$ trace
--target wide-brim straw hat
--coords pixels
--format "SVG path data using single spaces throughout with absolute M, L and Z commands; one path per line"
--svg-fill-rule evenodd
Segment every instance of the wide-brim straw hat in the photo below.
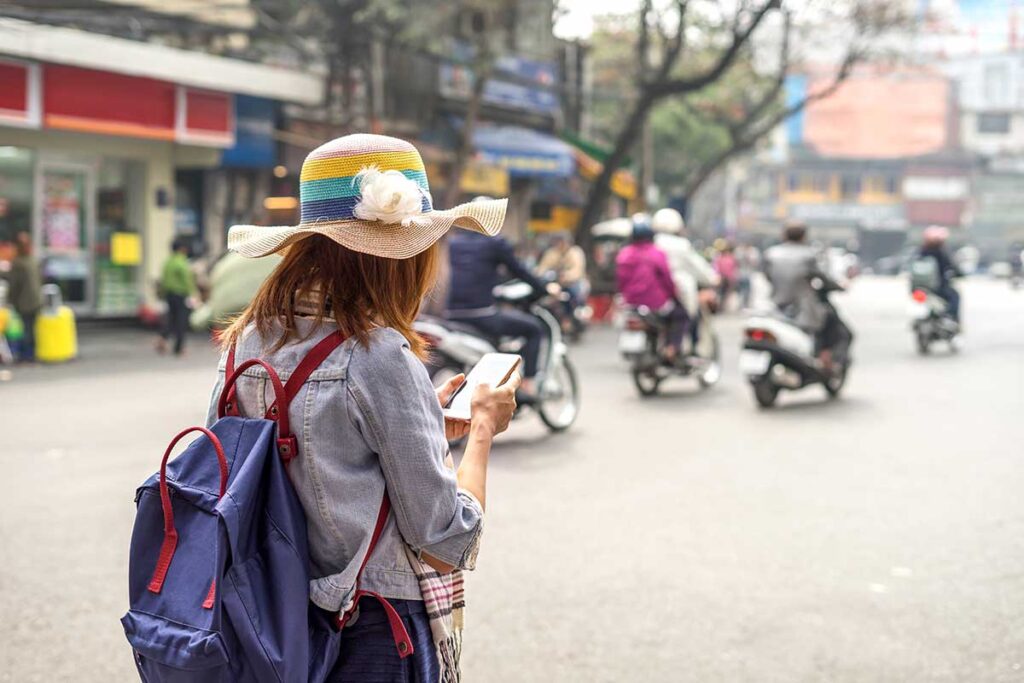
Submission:
M 294 226 L 269 226 L 238 225 L 229 228 L 228 248 L 246 257 L 259 257 L 277 252 L 311 235 L 323 235 L 351 250 L 386 258 L 406 259 L 425 251 L 454 226 L 492 236 L 499 233 L 504 221 L 507 199 L 479 200 L 447 210 L 434 210 L 424 165 L 418 151 L 410 142 L 386 136 L 366 134 L 352 134 L 335 139 L 313 150 L 303 163 L 300 188 L 301 223 Z

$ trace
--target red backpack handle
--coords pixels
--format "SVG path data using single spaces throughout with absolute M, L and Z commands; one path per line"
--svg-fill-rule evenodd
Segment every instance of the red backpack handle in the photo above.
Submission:
M 274 403 L 268 411 L 267 417 L 278 422 L 279 439 L 288 439 L 291 435 L 287 407 L 289 403 L 286 395 L 284 386 L 276 372 L 270 364 L 263 360 L 254 358 L 246 361 L 241 364 L 230 373 L 226 380 L 218 401 L 218 418 L 222 418 L 232 410 L 229 400 L 229 396 L 236 382 L 245 370 L 256 365 L 262 366 L 267 372 L 274 389 L 275 399 Z M 283 410 L 277 406 L 286 406 Z
M 218 437 L 208 429 L 196 426 L 184 430 L 176 435 L 167 447 L 161 463 L 159 488 L 164 520 L 164 538 L 154 573 L 147 589 L 154 593 L 159 593 L 163 586 L 169 566 L 177 545 L 178 535 L 174 525 L 173 511 L 167 482 L 166 469 L 169 457 L 176 444 L 189 433 L 197 431 L 202 432 L 213 444 L 218 460 L 220 472 L 220 486 L 218 498 L 224 495 L 228 481 L 228 466 L 223 447 Z

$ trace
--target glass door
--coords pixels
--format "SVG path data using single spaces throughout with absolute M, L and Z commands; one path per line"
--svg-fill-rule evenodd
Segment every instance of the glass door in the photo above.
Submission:
M 45 281 L 58 284 L 66 304 L 79 311 L 91 311 L 94 305 L 92 248 L 94 215 L 93 199 L 94 169 L 90 165 L 41 160 L 38 169 L 36 213 L 36 237 Z

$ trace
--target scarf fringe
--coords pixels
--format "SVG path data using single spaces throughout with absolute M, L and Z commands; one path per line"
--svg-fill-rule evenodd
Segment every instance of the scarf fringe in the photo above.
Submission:
M 437 654 L 440 667 L 440 683 L 461 683 L 461 675 L 460 661 L 462 648 L 462 631 L 459 629 L 454 631 L 444 640 L 437 644 Z

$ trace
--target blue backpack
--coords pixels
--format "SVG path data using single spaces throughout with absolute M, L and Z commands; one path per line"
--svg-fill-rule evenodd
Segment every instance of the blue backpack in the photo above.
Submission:
M 288 424 L 288 406 L 311 373 L 345 340 L 337 331 L 316 344 L 284 385 L 274 370 L 263 360 L 251 358 L 234 369 L 234 352 L 229 352 L 226 379 L 218 404 L 218 419 L 211 428 L 193 427 L 178 433 L 165 451 L 159 472 L 148 479 L 136 492 L 137 513 L 130 548 L 129 588 L 130 610 L 121 620 L 143 682 L 301 682 L 325 680 L 339 655 L 340 629 L 350 615 L 332 619 L 308 601 L 309 563 L 304 512 L 287 475 L 287 463 L 297 455 L 297 441 Z M 263 419 L 240 417 L 234 399 L 233 385 L 245 370 L 255 365 L 264 367 L 274 388 L 275 401 Z M 169 453 L 182 438 L 194 431 L 203 433 L 178 457 L 168 464 Z M 386 495 L 366 558 L 371 554 L 390 509 Z

